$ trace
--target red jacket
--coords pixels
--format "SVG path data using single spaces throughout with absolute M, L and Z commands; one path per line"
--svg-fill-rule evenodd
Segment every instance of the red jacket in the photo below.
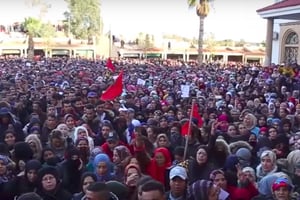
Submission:
M 241 188 L 242 187 L 229 186 L 227 187 L 227 191 L 230 195 L 230 200 L 250 200 L 254 197 L 259 194 L 259 193 L 256 187 L 251 183 L 249 183 L 247 187 Z

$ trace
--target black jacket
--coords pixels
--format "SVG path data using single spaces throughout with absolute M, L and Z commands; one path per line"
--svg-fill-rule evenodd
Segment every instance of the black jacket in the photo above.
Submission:
M 42 190 L 37 191 L 37 194 L 41 196 L 43 200 L 70 200 L 72 199 L 72 195 L 70 193 L 63 189 L 59 187 L 57 190 L 51 193 L 48 193 Z

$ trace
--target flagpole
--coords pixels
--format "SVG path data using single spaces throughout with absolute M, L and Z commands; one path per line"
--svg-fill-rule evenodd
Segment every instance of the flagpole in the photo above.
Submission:
M 188 134 L 185 136 L 186 138 L 184 150 L 184 155 L 183 159 L 185 160 L 187 155 L 188 145 L 189 137 L 191 130 L 192 121 L 193 115 L 193 111 L 195 102 L 193 101 L 191 110 L 190 114 L 189 123 L 188 130 Z

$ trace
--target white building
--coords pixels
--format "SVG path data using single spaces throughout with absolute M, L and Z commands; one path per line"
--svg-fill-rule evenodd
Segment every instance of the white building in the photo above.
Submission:
M 268 66 L 272 63 L 278 64 L 279 63 L 286 63 L 288 64 L 297 62 L 299 64 L 300 57 L 300 53 L 298 53 L 300 46 L 299 40 L 300 30 L 300 0 L 276 0 L 274 4 L 257 10 L 257 12 L 262 18 L 267 19 L 267 28 L 266 45 L 266 49 L 265 66 Z

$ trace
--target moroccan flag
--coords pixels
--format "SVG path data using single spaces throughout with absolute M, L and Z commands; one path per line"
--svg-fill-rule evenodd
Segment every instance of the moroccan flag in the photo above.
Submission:
M 113 72 L 115 71 L 115 67 L 114 64 L 113 64 L 111 59 L 109 57 L 106 62 L 106 67 L 109 69 Z
M 109 101 L 113 100 L 122 94 L 123 86 L 123 71 L 120 72 L 120 73 L 113 84 L 106 89 L 107 90 L 103 92 L 100 99 L 104 101 Z
M 191 121 L 188 121 L 184 123 L 181 128 L 181 135 L 184 136 L 189 135 L 189 129 L 190 123 L 189 122 Z
M 197 119 L 198 123 L 198 125 L 197 123 L 198 127 L 202 127 L 203 123 L 203 121 L 201 115 L 199 114 L 199 110 L 198 105 L 194 103 L 192 111 L 193 111 L 192 116 L 193 118 Z

